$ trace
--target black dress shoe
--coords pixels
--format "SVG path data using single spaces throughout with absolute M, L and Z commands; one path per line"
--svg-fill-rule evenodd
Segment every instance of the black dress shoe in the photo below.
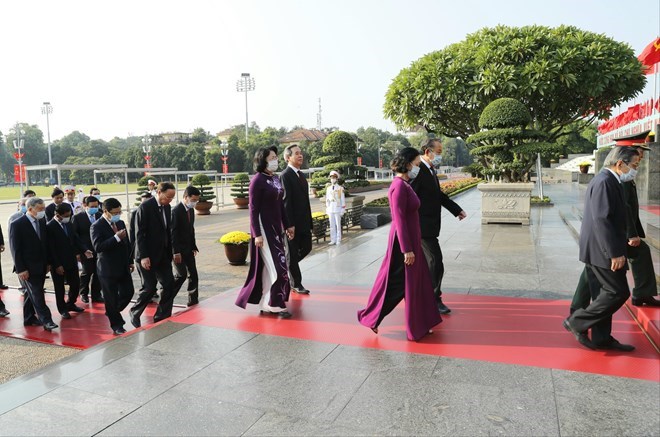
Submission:
M 126 330 L 122 327 L 118 327 L 113 329 L 113 335 L 121 335 L 126 333 Z
M 646 305 L 647 306 L 660 307 L 660 300 L 655 299 L 653 296 L 648 296 L 646 297 L 632 298 L 632 304 L 635 306 L 642 306 Z
M 86 294 L 80 296 L 82 302 L 85 303 L 89 303 L 89 299 L 88 295 L 84 295 Z
M 310 294 L 310 291 L 302 286 L 298 287 L 293 287 L 292 289 L 295 293 L 299 294 L 308 295 Z
M 6 289 L 10 288 L 8 286 L 4 284 L 0 284 L 0 289 Z
M 187 304 L 188 307 L 196 305 L 200 302 L 199 301 L 197 297 L 189 296 Z
M 103 298 L 92 298 L 92 302 L 95 303 L 103 303 L 105 302 Z
M 130 314 L 130 321 L 132 325 L 136 328 L 140 328 L 141 326 L 141 324 L 140 317 L 131 313 Z
M 49 322 L 46 322 L 43 326 L 44 330 L 49 331 L 49 332 L 58 327 L 59 326 L 52 321 Z
M 68 307 L 68 311 L 73 312 L 80 313 L 85 311 L 84 308 L 79 307 L 75 305 Z
M 438 312 L 443 315 L 448 314 L 452 311 L 441 301 L 437 303 Z
M 596 349 L 612 350 L 616 350 L 624 352 L 630 352 L 635 350 L 635 346 L 620 343 L 617 339 L 611 339 L 613 340 L 609 343 L 601 345 L 596 345 Z
M 26 326 L 41 326 L 43 325 L 40 321 L 36 319 L 33 319 L 23 323 L 25 327 Z
M 72 318 L 71 315 L 67 312 L 65 312 L 61 314 L 62 319 L 70 319 Z
M 590 341 L 586 332 L 579 332 L 574 329 L 570 324 L 569 320 L 565 319 L 563 322 L 563 327 L 574 335 L 577 341 L 584 346 L 592 350 L 596 350 L 597 348 L 595 344 Z
M 9 315 L 10 313 L 9 311 L 4 308 L 2 309 L 0 309 L 0 317 L 5 317 Z
M 292 313 L 291 313 L 287 311 L 281 311 L 273 314 L 277 314 L 278 318 L 283 319 L 287 319 L 292 317 Z

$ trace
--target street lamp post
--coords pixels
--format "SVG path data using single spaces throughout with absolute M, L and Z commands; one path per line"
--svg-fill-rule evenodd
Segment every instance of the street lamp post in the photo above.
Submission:
M 382 164 L 381 153 L 383 151 L 383 147 L 381 146 L 379 146 L 378 149 L 378 164 L 379 168 L 382 168 Z
M 51 144 L 49 126 L 49 116 L 53 111 L 52 105 L 48 102 L 43 102 L 43 106 L 41 108 L 41 112 L 46 115 L 47 123 L 47 138 L 49 165 L 52 165 L 52 161 Z M 51 168 L 49 174 L 50 182 L 52 183 L 53 174 L 53 170 Z
M 223 163 L 222 168 L 223 173 L 226 175 L 228 172 L 228 158 L 229 146 L 228 142 L 224 141 L 223 140 L 220 144 L 222 156 Z
M 245 92 L 245 108 L 246 114 L 245 133 L 246 144 L 248 140 L 248 91 L 252 91 L 255 90 L 255 79 L 250 77 L 250 73 L 241 73 L 241 79 L 237 81 L 236 88 L 237 92 Z
M 18 163 L 18 172 L 20 187 L 20 192 L 19 196 L 22 197 L 23 193 L 23 181 L 24 173 L 22 161 L 24 154 L 22 150 L 24 147 L 24 139 L 20 136 L 25 134 L 25 131 L 21 130 L 19 125 L 17 122 L 15 129 L 15 133 L 16 139 L 13 140 L 13 146 L 16 151 L 14 154 L 14 156 Z
M 357 160 L 357 165 L 360 166 L 362 165 L 362 158 L 363 157 L 359 156 L 360 150 L 362 146 L 362 145 L 358 143 L 357 146 L 357 155 L 358 153 Z
M 142 140 L 143 144 L 144 144 L 142 148 L 143 151 L 145 155 L 145 168 L 147 169 L 151 168 L 151 155 L 150 155 L 152 148 L 151 144 L 152 140 L 152 138 L 147 134 L 146 133 Z M 146 176 L 146 171 L 145 174 Z

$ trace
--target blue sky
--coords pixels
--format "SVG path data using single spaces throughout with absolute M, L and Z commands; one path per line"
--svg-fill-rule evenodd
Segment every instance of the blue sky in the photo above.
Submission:
M 639 54 L 659 33 L 658 0 L 612 1 L 579 0 L 514 1 L 348 0 L 126 1 L 58 1 L 8 0 L 0 2 L 0 36 L 3 64 L 0 86 L 0 130 L 5 134 L 16 121 L 38 124 L 45 132 L 46 120 L 39 110 L 43 101 L 51 101 L 54 110 L 50 120 L 52 140 L 78 129 L 96 139 L 170 131 L 190 131 L 198 126 L 214 133 L 245 120 L 244 96 L 234 88 L 242 72 L 249 72 L 256 81 L 256 90 L 249 94 L 249 118 L 263 127 L 303 125 L 315 128 L 319 97 L 323 103 L 323 125 L 352 130 L 364 125 L 395 131 L 394 125 L 382 117 L 382 104 L 387 87 L 400 70 L 423 55 L 463 39 L 469 33 L 499 24 L 518 26 L 534 24 L 553 26 L 569 24 L 626 42 Z M 644 94 L 652 96 L 652 86 Z

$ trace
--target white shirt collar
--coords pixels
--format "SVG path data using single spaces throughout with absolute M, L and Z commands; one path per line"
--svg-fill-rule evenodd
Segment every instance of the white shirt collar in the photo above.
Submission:
M 291 168 L 297 173 L 301 171 L 302 170 L 298 169 L 289 163 L 286 165 Z
M 421 163 L 422 161 L 427 167 L 427 168 L 431 170 L 432 169 L 431 164 L 428 163 L 425 159 L 421 159 Z
M 614 171 L 608 167 L 605 168 L 610 171 L 616 178 L 619 183 L 621 183 L 621 181 L 619 175 Z

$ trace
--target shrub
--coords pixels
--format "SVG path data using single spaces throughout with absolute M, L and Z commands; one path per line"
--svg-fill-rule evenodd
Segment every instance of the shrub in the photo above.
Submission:
M 328 135 L 323 142 L 323 152 L 334 156 L 340 159 L 354 157 L 357 153 L 356 144 L 354 139 L 349 133 L 342 131 L 335 131 Z
M 213 187 L 211 186 L 211 182 L 208 176 L 204 174 L 196 174 L 191 180 L 191 185 L 196 186 L 200 191 L 200 202 L 208 202 L 212 200 L 216 197 L 213 193 Z
M 312 166 L 315 167 L 321 167 L 338 162 L 340 158 L 337 156 L 323 156 L 316 159 L 312 162 Z
M 248 198 L 249 194 L 249 183 L 250 181 L 248 173 L 237 173 L 234 178 L 232 182 L 231 189 L 231 193 L 232 197 L 237 198 Z

